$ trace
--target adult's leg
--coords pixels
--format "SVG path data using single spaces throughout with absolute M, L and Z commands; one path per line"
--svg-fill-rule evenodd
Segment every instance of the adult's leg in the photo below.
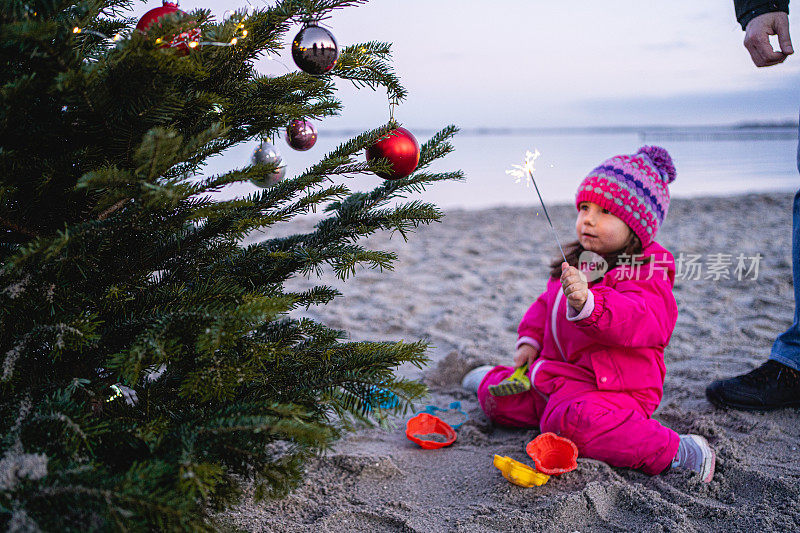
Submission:
M 721 407 L 750 410 L 764 410 L 795 406 L 800 406 L 800 190 L 794 195 L 792 217 L 792 259 L 793 287 L 795 306 L 793 324 L 774 341 L 769 360 L 761 366 L 746 374 L 712 382 L 706 389 L 706 396 L 714 404 Z M 800 142 L 797 151 L 797 166 L 800 173 Z
M 497 366 L 484 377 L 478 389 L 478 398 L 482 409 L 493 422 L 506 426 L 532 428 L 538 427 L 541 414 L 544 410 L 546 403 L 546 399 L 533 389 L 522 393 L 505 396 L 493 396 L 488 391 L 488 387 L 499 383 L 511 375 L 515 369 L 509 366 Z
M 800 372 L 800 189 L 794 197 L 793 208 L 792 251 L 792 265 L 795 306 L 793 324 L 777 338 L 773 345 L 770 358 Z M 798 150 L 798 171 L 800 171 L 800 144 Z

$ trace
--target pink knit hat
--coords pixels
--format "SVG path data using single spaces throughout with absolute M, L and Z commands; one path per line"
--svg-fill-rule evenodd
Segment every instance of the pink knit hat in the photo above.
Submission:
M 652 242 L 668 211 L 670 200 L 668 186 L 676 177 L 676 171 L 669 153 L 663 148 L 656 146 L 644 146 L 632 155 L 617 155 L 605 161 L 591 172 L 580 184 L 576 197 L 576 208 L 581 202 L 588 201 L 599 205 L 624 221 L 641 240 L 644 248 Z

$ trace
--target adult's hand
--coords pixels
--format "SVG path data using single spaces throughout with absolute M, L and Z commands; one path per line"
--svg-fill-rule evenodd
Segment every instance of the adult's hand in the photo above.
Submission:
M 785 12 L 777 11 L 760 15 L 754 18 L 747 24 L 745 36 L 744 45 L 750 54 L 755 65 L 759 67 L 771 66 L 783 62 L 793 51 L 790 37 L 788 16 Z M 769 40 L 769 35 L 778 35 L 780 51 L 774 51 Z

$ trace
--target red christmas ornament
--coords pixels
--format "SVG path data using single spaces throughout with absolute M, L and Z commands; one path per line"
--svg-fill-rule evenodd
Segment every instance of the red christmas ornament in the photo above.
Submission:
M 164 0 L 162 7 L 152 9 L 145 13 L 137 24 L 136 29 L 141 32 L 146 34 L 151 26 L 165 16 L 176 13 L 185 15 L 186 13 L 179 9 L 178 4 Z M 168 47 L 174 48 L 184 55 L 188 53 L 190 49 L 197 46 L 201 36 L 201 29 L 196 27 L 185 31 L 181 32 L 168 41 L 164 37 L 164 42 L 158 45 L 162 48 Z
M 379 176 L 385 179 L 401 179 L 411 174 L 418 166 L 420 154 L 420 145 L 411 132 L 404 128 L 399 127 L 388 132 L 366 150 L 366 158 L 369 163 L 374 159 L 387 158 L 390 162 L 393 170 L 389 173 L 377 172 Z

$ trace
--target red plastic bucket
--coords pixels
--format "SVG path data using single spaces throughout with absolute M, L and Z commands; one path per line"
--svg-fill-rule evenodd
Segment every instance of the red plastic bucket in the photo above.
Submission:
M 406 437 L 425 449 L 435 449 L 448 446 L 456 440 L 456 434 L 453 428 L 448 424 L 439 418 L 427 413 L 421 413 L 408 420 L 406 427 Z

